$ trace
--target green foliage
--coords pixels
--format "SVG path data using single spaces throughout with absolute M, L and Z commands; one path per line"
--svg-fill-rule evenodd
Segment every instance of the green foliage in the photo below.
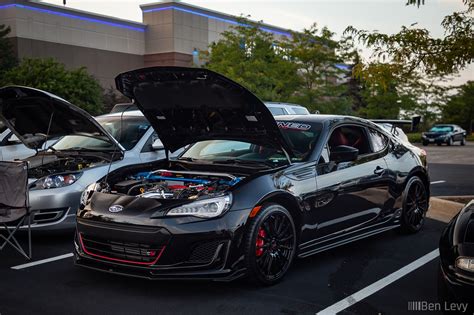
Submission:
M 406 134 L 410 143 L 420 143 L 422 142 L 422 138 L 421 133 L 408 133 Z
M 5 25 L 0 25 L 0 74 L 12 68 L 17 65 L 17 59 L 10 42 L 6 37 L 11 31 L 10 27 Z
M 256 24 L 242 18 L 241 23 L 230 30 L 222 33 L 222 40 L 211 44 L 210 49 L 212 53 L 204 52 L 200 54 L 206 61 L 205 67 L 224 75 L 244 86 L 262 99 L 270 101 L 287 101 L 297 88 L 300 82 L 297 72 L 297 68 L 295 64 L 286 59 L 275 48 L 278 44 L 273 38 L 271 33 L 263 31 L 258 23 Z
M 107 113 L 110 112 L 115 105 L 121 103 L 129 103 L 131 99 L 129 99 L 115 89 L 114 87 L 110 86 L 109 88 L 104 91 L 103 98 L 103 111 Z
M 474 9 L 473 1 L 466 1 L 467 9 L 463 11 L 454 13 L 445 17 L 441 24 L 445 31 L 445 38 L 433 38 L 427 29 L 402 26 L 401 31 L 391 35 L 363 30 L 358 30 L 350 26 L 345 30 L 345 34 L 349 37 L 362 43 L 373 51 L 372 60 L 366 64 L 361 64 L 357 70 L 356 75 L 362 76 L 367 80 L 379 81 L 379 74 L 377 66 L 380 62 L 390 64 L 393 75 L 399 79 L 406 79 L 421 74 L 431 76 L 440 77 L 456 73 L 471 63 L 474 57 L 474 18 L 472 14 Z
M 398 118 L 393 115 L 399 110 L 403 110 L 406 116 L 413 115 L 422 115 L 425 126 L 439 119 L 435 110 L 445 103 L 446 89 L 440 83 L 447 80 L 450 75 L 455 74 L 471 63 L 474 57 L 474 31 L 473 2 L 469 0 L 463 0 L 467 7 L 464 11 L 454 13 L 445 17 L 441 24 L 445 31 L 445 38 L 432 38 L 428 30 L 419 28 L 403 26 L 397 34 L 384 34 L 376 31 L 358 30 L 353 27 L 348 27 L 344 33 L 346 41 L 352 41 L 353 45 L 360 43 L 372 50 L 372 56 L 367 60 L 358 62 L 353 69 L 353 76 L 364 85 L 364 97 L 368 105 L 359 111 L 362 115 L 375 118 L 381 118 L 383 114 L 389 118 Z M 420 6 L 425 1 L 413 0 L 408 0 L 406 4 Z M 398 99 L 398 103 L 393 103 L 391 108 L 390 103 Z
M 84 67 L 78 69 L 70 70 L 65 69 L 64 65 L 52 59 L 23 59 L 18 66 L 7 71 L 0 79 L 0 86 L 7 85 L 21 85 L 41 89 L 50 92 L 63 98 L 75 105 L 84 109 L 93 115 L 101 113 L 103 109 L 102 98 L 102 89 L 98 82 L 93 76 L 89 75 Z
M 359 109 L 358 113 L 361 117 L 379 119 L 398 119 L 401 110 L 412 109 L 416 103 L 411 95 L 401 95 L 397 90 L 393 84 L 391 87 L 385 89 L 377 86 L 367 86 L 362 95 L 366 103 L 366 106 Z
M 441 107 L 442 111 L 443 123 L 453 123 L 458 124 L 468 131 L 469 134 L 473 133 L 472 126 L 474 123 L 474 81 L 469 81 L 465 84 L 459 88 L 459 93 L 451 97 L 445 105 Z
M 336 83 L 336 77 L 342 73 L 335 65 L 344 61 L 336 52 L 343 46 L 333 39 L 334 34 L 326 28 L 320 30 L 314 25 L 300 33 L 293 33 L 291 37 L 276 40 L 271 33 L 263 31 L 260 24 L 251 22 L 246 19 L 242 19 L 240 24 L 223 33 L 221 40 L 210 45 L 208 52 L 201 52 L 201 56 L 206 61 L 204 67 L 225 75 L 244 86 L 265 101 L 288 101 L 297 103 L 307 107 L 312 112 L 317 110 L 323 113 L 344 114 L 350 114 L 354 105 L 351 98 L 347 92 L 347 86 Z
M 297 66 L 302 82 L 302 84 L 291 100 L 305 106 L 311 111 L 317 110 L 322 113 L 335 114 L 350 114 L 352 111 L 352 104 L 351 99 L 347 96 L 347 86 L 335 82 L 338 76 L 345 76 L 345 72 L 335 66 L 345 61 L 336 52 L 341 47 L 339 42 L 334 40 L 334 33 L 325 27 L 319 30 L 314 23 L 309 29 L 305 29 L 301 32 L 293 32 L 291 37 L 285 39 L 281 44 L 284 53 L 286 53 L 289 60 L 293 61 Z

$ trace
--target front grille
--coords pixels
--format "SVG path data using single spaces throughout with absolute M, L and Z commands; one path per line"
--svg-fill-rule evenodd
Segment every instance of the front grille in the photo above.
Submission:
M 222 242 L 223 241 L 212 241 L 201 244 L 200 244 L 194 248 L 188 260 L 188 262 L 197 263 L 210 263 L 213 259 L 214 258 L 219 246 Z
M 143 265 L 152 265 L 156 263 L 164 250 L 165 246 L 145 244 L 106 240 L 81 234 L 79 236 L 82 248 L 86 254 L 102 259 L 124 263 Z

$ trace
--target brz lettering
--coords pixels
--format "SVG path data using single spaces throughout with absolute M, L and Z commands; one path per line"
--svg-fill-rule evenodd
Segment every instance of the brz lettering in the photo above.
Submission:
M 301 130 L 305 131 L 311 129 L 311 125 L 299 123 L 289 122 L 277 122 L 279 128 L 284 129 Z

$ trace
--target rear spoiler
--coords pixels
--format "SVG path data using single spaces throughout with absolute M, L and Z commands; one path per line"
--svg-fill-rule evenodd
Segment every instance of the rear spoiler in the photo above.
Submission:
M 410 120 L 400 120 L 380 119 L 372 119 L 371 121 L 377 124 L 391 124 L 392 128 L 391 132 L 393 133 L 395 130 L 396 126 L 410 125 L 410 131 L 413 132 L 417 131 L 419 125 L 421 121 L 421 116 L 415 116 Z

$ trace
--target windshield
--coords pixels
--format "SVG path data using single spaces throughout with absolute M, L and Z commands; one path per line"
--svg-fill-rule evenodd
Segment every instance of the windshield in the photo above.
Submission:
M 453 127 L 451 126 L 434 126 L 429 130 L 432 132 L 451 132 L 453 129 Z
M 237 162 L 241 163 L 250 162 L 259 162 L 275 166 L 287 164 L 287 159 L 283 151 L 279 149 L 252 144 L 247 142 L 223 140 L 209 140 L 199 142 L 195 144 L 181 156 L 181 159 L 189 159 L 202 160 L 215 163 L 226 162 Z M 280 121 L 278 124 L 283 136 L 296 156 L 292 158 L 292 162 L 297 162 L 305 160 L 311 153 L 320 135 L 322 129 L 322 125 L 318 123 L 305 123 Z
M 132 149 L 139 141 L 143 136 L 149 127 L 149 122 L 143 117 L 125 117 L 121 120 L 120 116 L 115 117 L 105 117 L 97 118 L 97 120 L 102 127 L 106 130 L 127 150 Z M 60 139 L 53 147 L 56 150 L 80 150 L 107 151 L 114 150 L 115 146 L 106 138 L 101 138 L 84 135 L 69 135 Z M 123 131 L 120 130 L 122 126 Z

